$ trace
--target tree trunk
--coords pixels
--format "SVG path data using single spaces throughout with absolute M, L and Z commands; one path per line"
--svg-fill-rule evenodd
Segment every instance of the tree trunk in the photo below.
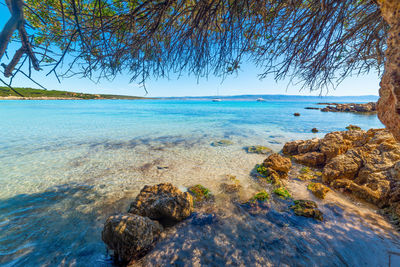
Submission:
M 390 27 L 389 34 L 387 41 L 387 49 L 385 53 L 385 67 L 383 76 L 380 84 L 380 88 L 379 92 L 380 96 L 377 107 L 378 111 L 378 117 L 391 133 L 393 134 L 397 141 L 400 141 L 400 0 L 378 0 L 383 17 Z

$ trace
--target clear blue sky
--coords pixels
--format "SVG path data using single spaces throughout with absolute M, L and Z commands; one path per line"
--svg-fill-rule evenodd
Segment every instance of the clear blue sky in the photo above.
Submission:
M 220 95 L 262 94 L 314 95 L 319 95 L 319 92 L 311 92 L 307 90 L 299 91 L 299 86 L 290 86 L 287 89 L 288 81 L 275 82 L 272 76 L 259 81 L 257 75 L 262 71 L 251 64 L 243 64 L 237 76 L 236 74 L 226 78 L 222 83 L 221 78 L 213 77 L 205 78 L 198 80 L 194 77 L 182 77 L 179 79 L 152 79 L 146 82 L 146 87 L 149 92 L 147 96 L 201 96 L 216 95 L 218 91 Z M 145 95 L 144 90 L 134 83 L 129 83 L 129 76 L 121 75 L 111 82 L 107 81 L 101 81 L 98 85 L 87 79 L 72 78 L 64 79 L 59 84 L 54 75 L 46 76 L 44 71 L 33 73 L 33 78 L 49 89 L 91 93 L 108 94 L 136 95 L 141 96 Z M 342 96 L 355 95 L 378 95 L 379 83 L 378 75 L 375 73 L 371 73 L 365 76 L 355 77 L 348 78 L 338 86 L 336 90 L 330 90 L 328 95 Z M 15 86 L 38 88 L 35 84 L 21 76 L 16 78 L 13 84 Z M 9 12 L 5 5 L 0 5 L 0 27 L 2 28 L 9 17 Z M 3 57 L 2 62 L 7 62 L 7 58 Z M 5 0 L 0 0 L 2 4 Z

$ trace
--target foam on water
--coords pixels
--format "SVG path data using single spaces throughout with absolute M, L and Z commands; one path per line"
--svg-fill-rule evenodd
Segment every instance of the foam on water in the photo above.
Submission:
M 256 164 L 263 161 L 264 156 L 246 153 L 242 147 L 253 145 L 266 145 L 278 152 L 286 141 L 321 136 L 330 131 L 341 130 L 349 124 L 356 124 L 365 129 L 382 127 L 377 117 L 344 113 L 324 113 L 314 110 L 303 110 L 313 103 L 299 102 L 249 102 L 243 101 L 218 103 L 199 101 L 103 101 L 0 101 L 0 265 L 10 266 L 65 265 L 91 266 L 110 265 L 106 249 L 100 238 L 103 223 L 110 214 L 126 211 L 129 203 L 144 185 L 170 182 L 181 188 L 200 183 L 218 193 L 220 183 L 228 173 L 237 176 L 244 188 L 245 199 L 261 187 L 250 177 L 250 173 Z M 317 243 L 333 253 L 334 265 L 342 263 L 341 257 L 348 261 L 350 256 L 343 256 L 339 246 L 344 246 L 349 253 L 362 249 L 366 251 L 372 247 L 367 244 L 352 248 L 350 243 L 334 241 L 335 231 L 329 231 L 333 221 L 339 218 L 342 225 L 352 224 L 355 218 L 365 218 L 363 214 L 355 215 L 349 205 L 336 215 L 326 210 L 332 220 L 323 226 L 310 223 L 306 220 L 295 218 L 289 214 L 270 213 L 248 217 L 248 211 L 227 208 L 223 198 L 215 208 L 223 211 L 222 220 L 216 226 L 200 228 L 205 236 L 216 231 L 221 235 L 214 245 L 208 238 L 201 242 L 194 237 L 198 230 L 183 225 L 161 241 L 158 248 L 170 247 L 171 255 L 159 253 L 164 249 L 153 250 L 154 257 L 147 258 L 148 263 L 168 263 L 169 257 L 211 248 L 219 249 L 221 256 L 212 253 L 212 249 L 192 260 L 207 264 L 207 256 L 220 264 L 232 255 L 234 264 L 244 264 L 248 261 L 263 264 L 273 264 L 284 255 L 277 252 L 284 248 L 291 255 L 285 263 L 295 263 L 296 255 L 302 252 L 297 243 L 316 249 L 314 238 L 302 240 L 302 232 L 316 229 L 329 238 L 320 238 Z M 350 239 L 373 235 L 372 240 L 379 239 L 368 224 L 352 237 L 353 230 L 347 229 Z M 396 246 L 389 237 L 382 237 L 382 241 L 375 244 L 374 249 L 395 250 Z M 235 144 L 225 147 L 212 147 L 210 142 L 221 139 L 229 139 Z M 284 232 L 279 228 L 283 221 L 293 221 Z M 186 242 L 193 248 L 186 251 L 178 246 Z M 310 259 L 299 263 L 321 263 L 310 255 Z M 317 135 L 309 132 L 314 126 L 321 130 Z M 390 236 L 393 230 L 376 226 Z M 265 237 L 261 241 L 256 238 L 258 231 Z M 251 251 L 260 248 L 265 249 L 263 253 Z M 293 112 L 301 112 L 301 117 L 294 117 Z M 289 239 L 280 237 L 290 232 Z M 291 190 L 301 192 L 300 187 Z M 230 234 L 235 226 L 235 234 Z M 340 245 L 332 245 L 329 240 Z M 383 252 L 381 259 L 387 255 Z

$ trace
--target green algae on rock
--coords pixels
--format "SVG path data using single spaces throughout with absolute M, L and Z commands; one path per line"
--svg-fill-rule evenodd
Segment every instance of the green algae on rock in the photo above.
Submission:
M 265 155 L 273 152 L 272 149 L 269 148 L 264 146 L 258 145 L 254 146 L 245 147 L 245 149 L 247 152 L 247 153 L 264 154 L 266 154 Z
M 203 186 L 199 184 L 198 184 L 188 188 L 188 190 L 192 195 L 194 198 L 194 202 L 201 202 L 205 201 L 210 200 L 212 196 L 210 190 Z
M 311 191 L 315 196 L 321 199 L 324 199 L 326 195 L 330 190 L 328 187 L 320 183 L 314 183 L 312 182 L 308 184 L 307 189 Z
M 263 202 L 269 199 L 269 193 L 264 190 L 263 190 L 259 192 L 254 195 L 250 200 L 251 203 L 255 203 L 257 201 Z
M 240 181 L 233 175 L 228 175 L 226 176 L 229 181 L 230 182 L 225 182 L 221 183 L 220 188 L 224 193 L 229 193 L 227 194 L 235 193 L 241 190 L 242 188 L 241 184 L 240 186 Z
M 317 205 L 314 201 L 306 200 L 295 200 L 293 205 L 290 207 L 294 212 L 297 216 L 301 216 L 306 217 L 313 218 L 320 221 L 323 221 L 323 215 L 321 211 L 319 210 Z
M 287 189 L 283 187 L 278 187 L 273 190 L 274 193 L 280 197 L 280 198 L 285 199 L 291 198 L 291 195 Z
M 221 140 L 215 141 L 211 143 L 211 146 L 217 147 L 220 146 L 228 146 L 233 144 L 233 142 L 229 140 L 223 139 Z
M 256 169 L 258 173 L 264 176 L 267 182 L 278 185 L 281 183 L 279 179 L 286 178 L 287 178 L 287 175 L 292 165 L 290 159 L 287 158 L 280 155 L 276 153 L 273 153 L 267 157 L 261 165 L 256 165 Z

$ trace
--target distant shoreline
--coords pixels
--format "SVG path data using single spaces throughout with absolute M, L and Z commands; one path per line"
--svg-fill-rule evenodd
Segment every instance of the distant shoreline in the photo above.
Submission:
M 89 99 L 73 97 L 21 97 L 13 96 L 10 96 L 6 97 L 0 97 L 0 100 L 153 100 L 158 98 L 143 98 L 139 97 L 135 98 L 136 97 L 132 97 L 126 98 L 128 97 L 114 98 L 101 98 L 103 97 L 95 98 L 89 98 Z

